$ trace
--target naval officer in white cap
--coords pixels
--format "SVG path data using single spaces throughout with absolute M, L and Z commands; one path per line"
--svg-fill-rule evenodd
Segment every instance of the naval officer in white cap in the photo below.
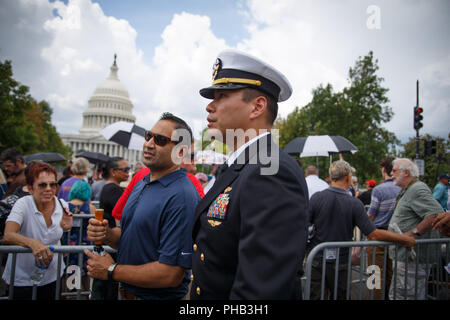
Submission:
M 300 167 L 294 160 L 275 145 L 269 132 L 277 115 L 278 102 L 288 99 L 292 92 L 289 82 L 279 71 L 258 59 L 245 53 L 234 50 L 225 50 L 219 54 L 213 68 L 213 82 L 211 86 L 200 90 L 200 95 L 212 101 L 206 106 L 208 126 L 214 137 L 220 139 L 233 150 L 227 162 L 228 167 L 201 201 L 196 210 L 193 231 L 193 258 L 190 299 L 301 299 L 301 275 L 307 237 L 307 219 L 308 197 L 306 183 Z

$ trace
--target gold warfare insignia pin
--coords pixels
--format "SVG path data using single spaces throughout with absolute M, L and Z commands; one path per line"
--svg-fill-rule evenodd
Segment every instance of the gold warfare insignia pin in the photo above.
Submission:
M 219 226 L 219 225 L 223 223 L 220 221 L 219 221 L 208 219 L 208 223 L 213 227 Z
M 224 193 L 227 193 L 231 191 L 233 189 L 231 187 L 227 187 L 224 191 Z

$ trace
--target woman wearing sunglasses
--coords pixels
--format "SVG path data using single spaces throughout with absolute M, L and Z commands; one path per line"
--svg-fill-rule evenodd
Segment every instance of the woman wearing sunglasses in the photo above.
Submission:
M 59 245 L 63 231 L 69 230 L 72 225 L 72 217 L 67 208 L 63 208 L 61 203 L 55 196 L 57 185 L 57 174 L 55 169 L 47 163 L 37 163 L 26 173 L 26 180 L 30 195 L 20 198 L 13 207 L 6 223 L 3 243 L 7 244 L 24 246 L 30 248 L 33 253 L 18 254 L 15 268 L 14 291 L 14 299 L 26 300 L 31 299 L 33 285 L 30 280 L 30 276 L 36 264 L 48 268 L 37 289 L 37 299 L 54 299 L 56 291 L 57 265 L 49 246 Z M 10 253 L 3 278 L 10 285 L 12 255 Z M 63 274 L 64 264 L 61 268 L 61 275 Z

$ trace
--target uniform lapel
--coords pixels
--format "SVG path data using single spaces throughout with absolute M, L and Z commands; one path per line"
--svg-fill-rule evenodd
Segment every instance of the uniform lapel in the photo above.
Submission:
M 199 203 L 197 207 L 194 222 L 194 226 L 193 233 L 194 237 L 197 232 L 199 227 L 197 219 L 198 220 L 202 212 L 204 212 L 225 188 L 231 185 L 234 180 L 238 177 L 241 170 L 248 164 L 249 160 L 256 156 L 259 149 L 259 143 L 264 139 L 266 142 L 266 146 L 270 149 L 271 138 L 271 134 L 261 137 L 258 141 L 254 142 L 258 144 L 256 148 L 247 147 L 238 158 L 236 163 L 232 164 L 219 178 L 205 196 Z

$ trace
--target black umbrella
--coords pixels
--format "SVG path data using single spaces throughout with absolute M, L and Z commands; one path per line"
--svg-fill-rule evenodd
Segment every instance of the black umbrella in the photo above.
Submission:
M 142 152 L 143 145 L 145 141 L 144 137 L 145 133 L 145 129 L 134 124 L 134 123 L 122 121 L 118 121 L 109 125 L 98 132 L 103 135 L 106 139 L 110 141 L 115 142 L 129 149 L 134 150 L 141 150 Z
M 36 153 L 28 155 L 25 155 L 24 158 L 25 162 L 27 163 L 33 160 L 40 160 L 48 163 L 50 162 L 54 162 L 65 161 L 67 160 L 64 156 L 59 153 L 51 152 L 43 152 L 41 153 Z
M 86 158 L 89 162 L 97 164 L 100 163 L 105 163 L 109 161 L 110 159 L 110 157 L 102 153 L 96 152 L 82 151 L 84 152 L 80 152 L 75 155 L 76 158 L 81 157 Z
M 300 157 L 327 156 L 332 154 L 349 152 L 354 153 L 358 151 L 358 150 L 350 141 L 345 138 L 341 136 L 335 136 L 322 135 L 318 136 L 314 136 L 302 137 L 296 138 L 291 141 L 285 146 L 284 151 L 291 155 L 296 155 Z

